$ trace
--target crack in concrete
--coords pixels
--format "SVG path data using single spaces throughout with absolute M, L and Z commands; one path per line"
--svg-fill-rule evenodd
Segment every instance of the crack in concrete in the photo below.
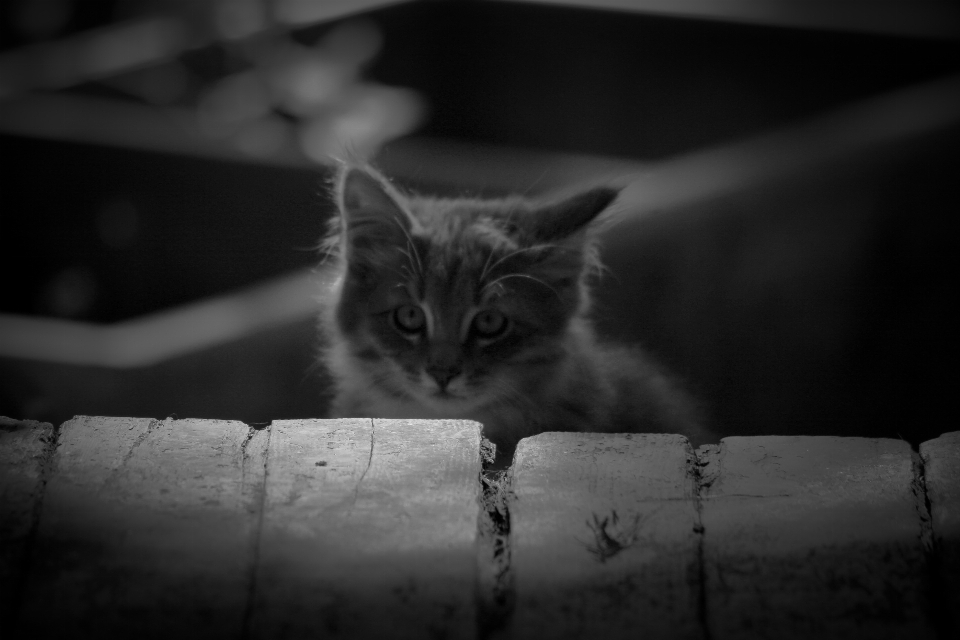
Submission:
M 249 456 L 248 448 L 255 435 L 260 431 L 266 429 L 268 434 L 267 437 L 269 443 L 269 434 L 271 433 L 272 421 L 263 423 L 244 424 L 248 430 L 247 434 L 240 447 L 241 455 L 241 495 L 245 495 L 247 488 L 247 467 Z
M 371 419 L 370 445 L 369 454 L 366 466 L 360 476 L 355 487 L 351 509 L 354 507 L 358 498 L 361 486 L 372 465 L 375 445 L 375 440 L 376 420 Z
M 938 636 L 944 640 L 953 637 L 951 621 L 948 612 L 947 586 L 941 572 L 942 560 L 939 545 L 933 529 L 932 516 L 932 504 L 926 488 L 926 462 L 923 457 L 917 450 L 912 450 L 913 476 L 911 487 L 915 500 L 915 505 L 920 525 L 919 541 L 923 550 L 926 562 L 927 584 L 928 597 L 931 604 L 929 615 Z
M 273 428 L 272 423 L 264 427 L 267 432 L 263 453 L 262 483 L 256 505 L 254 529 L 251 542 L 251 552 L 245 605 L 241 625 L 240 637 L 244 640 L 251 637 L 252 631 L 251 626 L 256 603 L 257 589 L 258 585 L 257 578 L 260 560 L 260 551 L 267 492 L 269 449 Z M 258 430 L 254 427 L 248 425 L 248 434 L 241 446 L 242 453 L 241 476 L 242 487 L 240 491 L 245 491 L 246 473 L 246 466 L 248 458 L 247 448 Z
M 702 634 L 703 640 L 711 640 L 708 611 L 707 582 L 707 572 L 705 558 L 705 528 L 703 524 L 703 493 L 719 476 L 719 445 L 706 445 L 696 450 L 692 450 L 688 460 L 688 472 L 694 481 L 695 503 L 697 522 L 693 532 L 698 536 L 697 543 L 697 599 L 698 619 Z M 716 462 L 718 469 L 707 470 L 711 461 Z
M 512 564 L 510 505 L 512 498 L 512 465 L 503 470 L 490 469 L 495 463 L 495 447 L 488 441 L 482 438 L 480 452 L 482 468 L 478 478 L 480 483 L 477 540 L 478 581 L 477 586 L 477 636 L 482 640 L 499 637 L 511 619 L 515 603 L 515 591 Z
M 19 560 L 15 576 L 17 587 L 14 591 L 11 605 L 12 619 L 10 623 L 10 629 L 15 637 L 19 627 L 21 610 L 25 597 L 38 538 L 43 505 L 47 486 L 54 473 L 54 455 L 59 444 L 61 425 L 51 425 L 51 435 L 47 438 L 40 437 L 44 445 L 39 463 L 40 476 L 37 489 L 37 496 L 32 506 L 30 525 L 24 544 L 23 552 Z
M 929 552 L 934 550 L 935 542 L 932 526 L 932 506 L 926 488 L 926 477 L 925 462 L 918 452 L 912 451 L 913 480 L 911 482 L 911 489 L 915 498 L 915 506 L 920 522 L 920 541 L 925 551 Z
M 151 434 L 162 424 L 166 423 L 170 418 L 163 420 L 151 419 L 146 429 L 134 441 L 120 462 L 109 474 L 102 484 L 98 489 L 98 493 L 106 492 L 116 485 L 120 476 L 123 472 L 126 466 L 133 457 L 139 447 L 146 439 Z M 171 420 L 175 421 L 176 417 Z

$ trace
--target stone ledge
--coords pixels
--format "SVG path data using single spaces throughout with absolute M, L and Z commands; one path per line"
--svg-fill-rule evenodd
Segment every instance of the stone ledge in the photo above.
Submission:
M 78 417 L 60 426 L 0 419 L 0 589 L 5 637 L 100 636 L 179 637 L 531 637 L 713 637 L 950 637 L 959 606 L 957 501 L 960 496 L 960 432 L 923 443 L 919 456 L 900 440 L 825 437 L 735 437 L 693 451 L 681 435 L 548 433 L 522 440 L 507 478 L 499 481 L 506 515 L 500 544 L 484 544 L 480 424 L 460 421 L 288 420 L 258 429 L 230 421 Z M 496 581 L 499 593 L 484 593 Z

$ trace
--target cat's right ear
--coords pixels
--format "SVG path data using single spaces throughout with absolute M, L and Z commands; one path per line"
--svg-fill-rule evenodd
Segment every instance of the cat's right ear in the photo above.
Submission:
M 369 168 L 345 165 L 337 176 L 336 195 L 342 221 L 342 229 L 348 253 L 374 248 L 385 243 L 405 245 L 407 237 L 418 229 L 418 223 L 405 209 L 402 196 L 381 176 Z

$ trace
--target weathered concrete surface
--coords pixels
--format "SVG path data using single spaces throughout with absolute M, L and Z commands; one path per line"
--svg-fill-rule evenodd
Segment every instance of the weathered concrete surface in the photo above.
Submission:
M 249 429 L 241 423 L 207 420 L 160 421 L 141 419 L 79 417 L 64 424 L 46 492 L 19 629 L 21 637 L 121 637 L 154 638 L 240 637 L 251 569 L 258 481 L 262 487 L 263 461 L 244 457 Z
M 960 432 L 950 432 L 920 445 L 920 453 L 924 463 L 925 482 L 935 544 L 934 558 L 938 573 L 938 588 L 943 589 L 942 597 L 937 603 L 941 609 L 940 613 L 944 622 L 952 628 L 951 633 L 960 634 Z
M 914 459 L 908 443 L 902 441 L 830 437 L 768 437 L 726 437 L 718 449 L 700 456 L 704 465 L 701 493 L 708 625 L 712 638 L 928 638 L 934 635 L 926 599 L 924 554 L 921 542 L 921 525 L 914 493 Z
M 5 637 L 13 621 L 26 573 L 26 553 L 28 549 L 29 537 L 39 515 L 37 508 L 41 503 L 42 497 L 45 457 L 51 447 L 54 431 L 51 424 L 28 421 L 17 421 L 0 416 L 0 637 Z
M 471 422 L 348 419 L 277 421 L 271 426 L 266 494 L 250 634 L 263 639 L 323 637 L 362 638 L 472 638 L 475 634 L 476 549 L 480 461 L 480 425 Z
M 476 546 L 480 459 L 479 427 L 476 423 L 384 420 L 284 421 L 258 432 L 232 421 L 77 418 L 63 425 L 55 451 L 51 425 L 0 421 L 0 637 L 204 637 L 473 638 L 477 633 L 478 572 Z M 948 638 L 960 622 L 960 436 L 958 431 L 921 445 L 926 493 L 920 492 L 918 459 L 904 442 L 848 438 L 758 437 L 724 439 L 722 446 L 701 449 L 699 515 L 692 453 L 683 437 L 666 435 L 552 433 L 524 440 L 516 452 L 511 500 L 513 604 L 504 626 L 490 625 L 494 637 L 662 637 L 761 638 L 932 637 L 934 619 Z M 932 528 L 936 544 L 929 565 L 922 541 Z M 930 565 L 939 570 L 939 581 L 930 581 Z M 932 518 L 926 526 L 924 496 Z
M 516 606 L 506 634 L 516 638 L 702 638 L 698 617 L 698 521 L 692 451 L 686 439 L 679 435 L 639 434 L 544 433 L 521 441 L 514 459 L 511 511 L 512 562 Z

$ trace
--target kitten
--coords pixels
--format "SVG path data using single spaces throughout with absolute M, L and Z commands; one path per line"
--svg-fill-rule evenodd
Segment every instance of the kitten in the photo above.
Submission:
M 618 195 L 617 189 L 598 187 L 556 202 L 540 203 L 517 197 L 493 200 L 432 198 L 404 195 L 370 167 L 344 165 L 337 176 L 334 191 L 340 214 L 333 219 L 326 246 L 336 255 L 338 278 L 323 323 L 328 342 L 322 357 L 336 384 L 331 417 L 438 418 L 472 419 L 482 423 L 485 437 L 497 444 L 499 466 L 508 463 L 518 439 L 546 431 L 635 432 L 683 433 L 696 444 L 713 440 L 701 426 L 691 402 L 640 350 L 599 343 L 589 318 L 591 277 L 599 270 L 594 221 Z

